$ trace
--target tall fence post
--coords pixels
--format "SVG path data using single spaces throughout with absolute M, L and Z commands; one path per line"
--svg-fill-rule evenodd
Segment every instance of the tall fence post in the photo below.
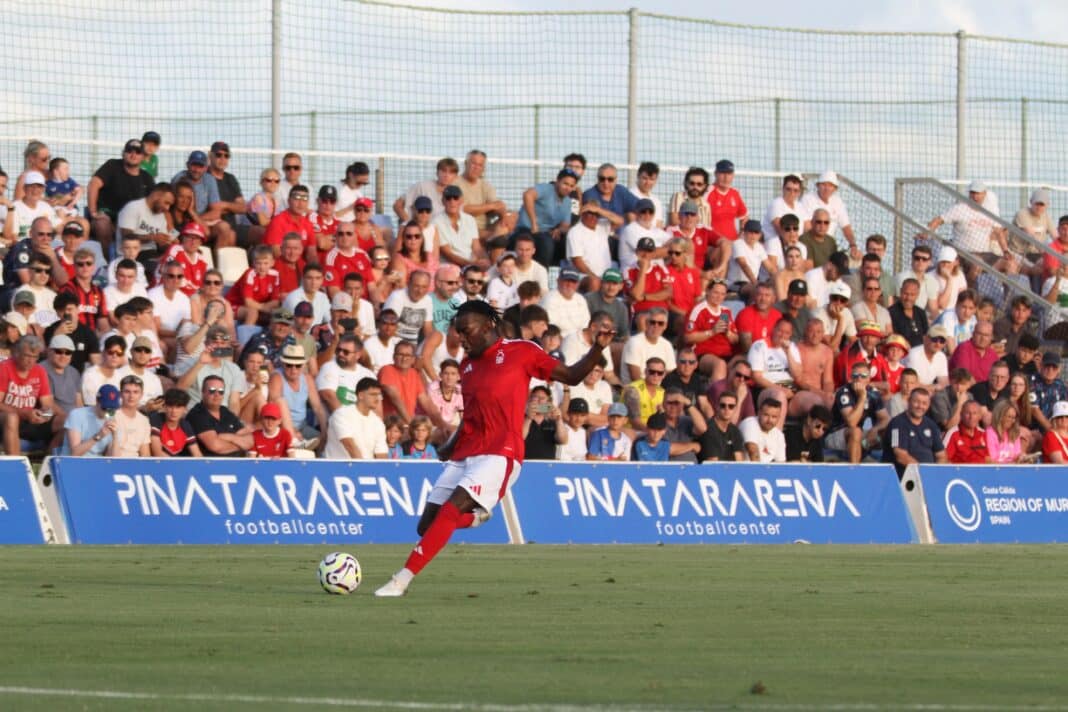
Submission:
M 94 170 L 100 165 L 99 154 L 99 147 L 96 142 L 99 140 L 99 117 L 95 115 L 90 116 L 91 126 L 91 138 L 93 142 L 90 149 L 90 165 Z
M 272 23 L 271 56 L 271 146 L 273 151 L 278 152 L 281 146 L 280 125 L 281 55 L 282 0 L 272 0 Z M 272 156 L 272 166 L 276 156 Z
M 782 100 L 777 96 L 774 100 L 774 160 L 773 164 L 776 171 L 781 171 L 781 106 Z
M 1028 144 L 1029 140 L 1028 131 L 1028 98 L 1022 97 L 1020 105 L 1020 182 L 1025 184 L 1028 180 Z M 1020 205 L 1026 205 L 1028 196 L 1026 187 L 1021 186 L 1020 191 Z
M 534 169 L 533 182 L 534 186 L 540 182 L 540 164 L 536 161 L 540 161 L 541 137 L 540 127 L 541 125 L 541 106 L 536 103 L 533 107 L 533 151 L 535 162 Z
M 385 158 L 380 156 L 377 161 L 377 166 L 375 172 L 375 199 L 376 205 L 380 214 L 388 214 L 384 205 L 385 195 Z
M 628 58 L 627 119 L 627 164 L 632 165 L 636 164 L 637 116 L 638 67 L 638 29 L 639 11 L 635 8 L 630 8 L 628 12 L 629 23 Z
M 309 179 L 318 183 L 322 183 L 317 174 L 317 158 L 314 153 L 317 149 L 317 111 L 310 111 L 308 118 L 308 142 L 309 150 L 313 152 L 308 158 L 308 173 Z
M 893 252 L 893 271 L 895 274 L 901 270 L 904 232 L 904 225 L 900 215 L 904 214 L 904 185 L 901 179 L 895 179 L 894 186 L 894 206 L 895 210 L 893 234 L 894 241 Z
M 966 138 L 965 127 L 966 114 L 965 110 L 967 73 L 966 72 L 966 33 L 962 29 L 956 33 L 957 41 L 956 116 L 956 179 L 964 180 L 966 167 L 966 153 L 965 142 Z

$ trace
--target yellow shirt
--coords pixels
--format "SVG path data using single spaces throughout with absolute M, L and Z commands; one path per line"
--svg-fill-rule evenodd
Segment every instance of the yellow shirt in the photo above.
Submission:
M 662 406 L 665 394 L 665 388 L 656 385 L 651 393 L 649 387 L 644 379 L 640 379 L 629 384 L 629 387 L 635 389 L 639 396 L 640 411 L 640 418 L 643 423 Z

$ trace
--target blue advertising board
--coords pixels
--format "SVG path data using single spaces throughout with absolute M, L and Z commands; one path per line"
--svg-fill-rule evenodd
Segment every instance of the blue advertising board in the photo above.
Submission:
M 1030 466 L 985 466 L 919 465 L 919 473 L 927 512 L 936 541 L 943 543 L 965 543 L 1068 542 L 1068 467 L 1052 465 Z
M 0 461 L 0 544 L 42 544 L 45 540 L 40 518 L 37 498 L 34 491 L 33 476 L 26 459 L 21 457 L 2 457 Z
M 412 543 L 418 540 L 415 528 L 424 504 L 441 469 L 440 463 L 382 460 L 371 461 L 220 459 L 122 459 L 57 457 L 50 460 L 58 495 L 65 514 L 70 542 L 92 544 L 140 543 L 144 544 L 301 543 Z M 457 531 L 453 541 L 475 543 L 507 543 L 509 539 L 503 517 L 495 517 L 480 527 Z
M 917 540 L 895 472 L 891 465 L 854 466 L 720 463 L 697 465 L 673 464 L 619 464 L 527 462 L 512 491 L 525 540 L 544 543 L 777 543 L 801 541 L 816 543 L 908 543 Z

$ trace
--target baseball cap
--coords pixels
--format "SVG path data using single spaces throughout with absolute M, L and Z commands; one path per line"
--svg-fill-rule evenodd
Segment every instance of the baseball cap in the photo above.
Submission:
M 574 398 L 569 401 L 568 409 L 567 413 L 589 413 L 589 406 L 587 401 L 583 398 Z M 1068 402 L 1064 405 L 1068 406 Z
M 929 328 L 927 334 L 927 338 L 949 338 L 949 332 L 942 325 L 936 325 Z
M 615 402 L 610 405 L 607 415 L 610 417 L 613 416 L 628 416 L 628 410 L 626 404 Z
M 260 413 L 261 418 L 266 418 L 268 417 L 277 419 L 281 419 L 281 412 L 279 404 L 274 402 L 269 402 L 262 407 Z
M 308 187 L 302 184 L 297 184 L 292 187 L 289 194 L 291 196 L 301 195 L 302 194 L 306 196 L 310 193 Z
M 952 262 L 958 258 L 958 252 L 952 247 L 947 245 L 942 247 L 939 253 L 938 262 Z
M 97 390 L 97 403 L 100 408 L 104 410 L 117 410 L 120 406 L 120 392 L 116 386 L 109 384 L 104 384 Z
M 198 238 L 202 240 L 205 239 L 206 235 L 203 227 L 198 223 L 192 222 L 188 222 L 182 227 L 180 235 L 183 237 L 188 236 Z
M 840 277 L 850 274 L 849 263 L 849 259 L 847 253 L 840 251 L 836 251 L 829 257 L 828 261 L 832 263 L 837 269 Z
M 609 268 L 604 271 L 602 275 L 602 281 L 617 283 L 622 283 L 623 280 L 620 271 L 614 268 Z
M 129 152 L 134 152 L 143 153 L 144 151 L 143 145 L 141 141 L 136 139 L 131 139 L 126 142 L 123 151 L 124 153 Z
M 271 318 L 273 322 L 292 324 L 293 318 L 293 314 L 289 310 L 282 308 L 277 308 L 272 313 Z
M 333 296 L 331 304 L 331 310 L 336 311 L 340 311 L 351 312 L 353 308 L 353 300 L 351 295 L 346 292 L 339 291 Z
M 210 150 L 212 153 L 219 152 L 223 152 L 230 153 L 230 148 L 227 142 L 221 141 L 216 141 L 211 145 Z
M 5 314 L 2 320 L 8 324 L 17 328 L 19 332 L 20 336 L 25 336 L 28 330 L 28 323 L 24 316 L 17 312 L 12 311 Z
M 1068 417 L 1068 402 L 1064 401 L 1058 401 L 1053 406 L 1051 418 Z
M 885 340 L 882 345 L 882 348 L 884 352 L 892 346 L 896 346 L 906 353 L 910 350 L 910 346 L 907 340 L 902 336 L 898 334 L 890 334 Z
M 751 219 L 746 221 L 743 227 L 743 232 L 758 233 L 762 233 L 762 227 L 760 221 L 753 219 Z
M 71 351 L 75 351 L 75 345 L 73 341 L 68 335 L 61 334 L 54 335 L 49 344 L 49 348 L 54 349 L 62 349 Z
M 338 197 L 337 189 L 331 185 L 324 185 L 319 189 L 318 198 L 321 200 L 337 201 Z
M 463 195 L 462 191 L 458 186 L 454 185 L 450 185 L 444 188 L 443 194 L 443 198 L 459 198 Z
M 732 173 L 736 170 L 733 162 L 727 159 L 722 159 L 715 164 L 715 172 L 720 173 Z
M 664 430 L 667 428 L 667 424 L 666 415 L 661 412 L 656 412 L 649 416 L 646 422 L 647 429 Z
M 789 283 L 788 290 L 788 295 L 796 295 L 807 296 L 808 294 L 807 283 L 802 279 L 794 279 Z
M 679 214 L 690 214 L 697 215 L 700 211 L 700 206 L 695 200 L 685 200 L 679 208 Z
M 651 199 L 643 198 L 637 201 L 635 205 L 635 212 L 638 213 L 645 211 L 655 211 L 655 205 Z
M 883 334 L 880 326 L 878 323 L 868 320 L 860 320 L 856 325 L 858 336 L 873 336 L 881 338 Z
M 1030 197 L 1030 204 L 1040 204 L 1049 205 L 1051 201 L 1051 194 L 1049 190 L 1044 188 L 1040 188 L 1033 191 Z
M 312 317 L 314 314 L 314 310 L 312 304 L 306 301 L 302 301 L 296 305 L 293 311 L 293 317 Z
M 207 165 L 208 159 L 205 152 L 198 150 L 194 150 L 188 155 L 187 164 L 198 165 Z
M 829 183 L 837 187 L 839 184 L 839 180 L 836 172 L 831 170 L 825 170 L 818 178 L 816 182 L 819 183 Z
M 650 237 L 644 237 L 639 239 L 636 246 L 636 250 L 641 251 L 655 251 L 656 247 L 655 241 Z
M 417 211 L 422 210 L 433 210 L 433 202 L 428 196 L 418 196 L 413 203 L 413 210 Z
M 84 236 L 84 229 L 80 223 L 72 221 L 67 223 L 62 230 L 62 234 L 66 235 L 67 234 L 78 236 Z
M 142 135 L 141 143 L 153 143 L 158 145 L 162 143 L 160 134 L 155 131 L 147 131 Z
M 375 201 L 370 198 L 366 197 L 360 197 L 354 201 L 354 207 L 365 207 L 369 208 L 373 207 Z M 418 203 L 419 199 L 415 202 Z
M 25 304 L 31 306 L 36 306 L 36 301 L 34 293 L 27 290 L 22 290 L 15 294 L 13 301 L 13 306 L 17 306 L 21 304 Z
M 148 338 L 144 336 L 137 336 L 134 340 L 131 346 L 131 350 L 138 348 L 146 348 L 153 349 L 153 342 Z
M 1055 365 L 1059 366 L 1061 363 L 1061 357 L 1057 354 L 1053 352 L 1047 352 L 1043 354 L 1042 361 L 1043 366 L 1051 365 Z
M 838 297 L 846 299 L 848 301 L 851 297 L 851 288 L 847 285 L 839 281 L 834 281 L 829 284 L 828 289 L 828 297 Z
M 44 175 L 38 171 L 29 171 L 25 174 L 23 182 L 25 186 L 34 185 L 45 185 L 46 181 Z
M 562 280 L 581 281 L 581 274 L 576 270 L 570 268 L 566 268 L 561 270 L 558 276 L 558 280 Z
M 286 345 L 282 350 L 281 355 L 281 361 L 286 364 L 297 365 L 303 365 L 307 360 L 303 345 L 295 343 L 291 343 Z
M 973 180 L 968 186 L 968 193 L 981 193 L 987 191 L 987 186 L 983 181 L 979 180 Z

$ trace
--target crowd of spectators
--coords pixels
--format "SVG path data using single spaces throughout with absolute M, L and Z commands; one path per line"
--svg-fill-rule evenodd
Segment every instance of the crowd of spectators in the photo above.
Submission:
M 0 218 L 5 253 L 0 301 L 0 371 L 5 453 L 42 451 L 83 456 L 224 456 L 429 459 L 462 419 L 462 342 L 449 323 L 464 300 L 485 300 L 501 313 L 508 337 L 533 340 L 567 363 L 586 353 L 594 332 L 610 325 L 618 339 L 582 384 L 534 383 L 523 427 L 529 459 L 776 462 L 871 461 L 975 463 L 1065 462 L 1068 452 L 1068 389 L 1062 379 L 1060 346 L 1043 348 L 1032 302 L 985 278 L 970 256 L 1035 287 L 1050 304 L 1068 300 L 1068 268 L 975 210 L 977 204 L 997 215 L 996 199 L 978 181 L 969 186 L 969 200 L 932 219 L 928 229 L 951 228 L 946 245 L 919 235 L 905 271 L 891 271 L 886 238 L 853 225 L 833 171 L 824 172 L 808 190 L 799 176 L 785 176 L 781 195 L 762 208 L 747 206 L 729 160 L 687 170 L 682 184 L 660 191 L 658 166 L 643 162 L 630 189 L 610 163 L 590 171 L 582 154 L 567 155 L 552 181 L 528 187 L 518 205 L 506 205 L 487 178 L 485 153 L 438 161 L 435 176 L 412 185 L 385 216 L 366 194 L 370 168 L 355 161 L 336 185 L 308 186 L 296 152 L 260 174 L 259 190 L 247 198 L 229 168 L 230 148 L 223 140 L 193 152 L 172 179 L 160 176 L 159 135 L 149 131 L 95 170 L 85 189 L 72 178 L 72 167 L 40 141 L 29 142 L 9 199 L 7 174 L 0 170 Z M 1056 252 L 1068 252 L 1068 215 L 1052 222 L 1049 191 L 1037 190 L 1013 219 L 1020 229 Z M 248 270 L 228 285 L 211 256 L 235 246 L 248 250 Z

